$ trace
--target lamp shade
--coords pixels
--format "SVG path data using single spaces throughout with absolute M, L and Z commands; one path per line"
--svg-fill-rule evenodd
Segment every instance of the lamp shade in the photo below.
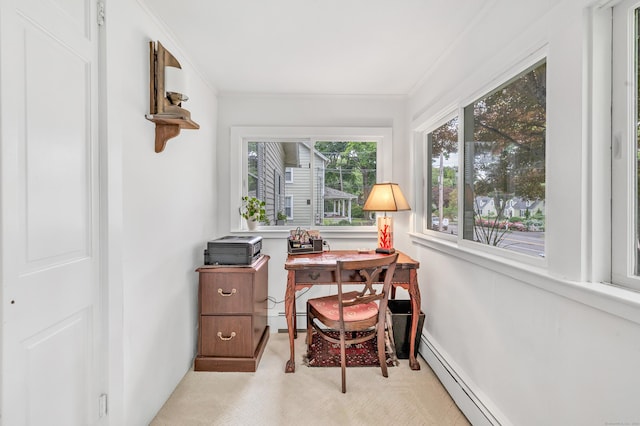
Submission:
M 364 205 L 363 210 L 368 211 L 381 211 L 385 212 L 392 211 L 396 211 L 411 210 L 411 209 L 402 192 L 398 184 L 385 182 L 387 183 L 379 183 L 374 185 Z

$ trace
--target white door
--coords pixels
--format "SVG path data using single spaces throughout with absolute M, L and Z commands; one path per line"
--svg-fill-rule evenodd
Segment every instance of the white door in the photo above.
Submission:
M 98 45 L 95 0 L 0 0 L 0 186 L 2 307 L 2 353 L 1 422 L 3 426 L 26 425 L 84 425 L 101 423 L 99 401 L 105 385 L 104 309 L 100 297 L 97 97 Z

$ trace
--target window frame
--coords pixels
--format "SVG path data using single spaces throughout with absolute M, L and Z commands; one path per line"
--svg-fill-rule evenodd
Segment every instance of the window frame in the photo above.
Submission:
M 513 261 L 545 270 L 548 266 L 548 258 L 529 255 L 464 239 L 464 223 L 460 220 L 461 208 L 464 204 L 464 190 L 458 190 L 458 235 L 453 235 L 428 229 L 427 224 L 431 219 L 430 212 L 425 208 L 427 184 L 427 173 L 431 173 L 431 164 L 427 161 L 427 133 L 436 129 L 457 115 L 459 124 L 458 131 L 458 188 L 464 188 L 464 168 L 465 148 L 464 144 L 465 126 L 466 119 L 474 119 L 465 116 L 465 108 L 480 99 L 489 95 L 540 63 L 544 62 L 548 63 L 548 50 L 544 48 L 529 55 L 523 60 L 507 69 L 499 76 L 490 80 L 468 96 L 459 98 L 457 102 L 447 105 L 431 116 L 426 112 L 421 115 L 422 120 L 417 119 L 413 128 L 414 152 L 416 156 L 416 170 L 423 170 L 422 174 L 415 176 L 421 180 L 415 182 L 416 214 L 414 221 L 415 236 L 424 241 L 447 244 L 454 248 L 491 257 L 500 262 Z M 549 156 L 545 154 L 546 176 L 549 169 Z M 545 234 L 545 242 L 549 241 Z
M 583 96 L 581 129 L 583 133 L 574 137 L 580 138 L 582 175 L 579 180 L 581 190 L 588 191 L 582 205 L 581 223 L 575 226 L 575 220 L 563 217 L 562 212 L 567 203 L 558 199 L 566 184 L 555 179 L 548 184 L 549 227 L 558 231 L 548 236 L 549 251 L 545 259 L 520 258 L 513 260 L 484 251 L 473 245 L 447 241 L 437 235 L 420 233 L 421 211 L 422 176 L 418 173 L 414 176 L 414 195 L 416 199 L 415 232 L 410 233 L 411 243 L 435 253 L 483 267 L 493 277 L 506 276 L 533 289 L 539 289 L 591 308 L 640 324 L 640 291 L 617 283 L 611 284 L 611 201 L 612 151 L 616 150 L 611 123 L 611 87 L 612 10 L 617 4 L 605 2 L 588 7 L 583 16 L 583 37 L 584 55 L 581 59 L 585 73 L 579 93 Z M 412 151 L 414 155 L 414 167 L 417 172 L 423 167 L 421 126 L 432 121 L 442 111 L 448 111 L 472 101 L 493 87 L 496 80 L 505 81 L 518 72 L 508 73 L 493 72 L 489 75 L 481 70 L 460 82 L 452 96 L 455 101 L 450 103 L 436 102 L 423 110 L 411 120 Z M 521 50 L 518 58 L 511 57 L 501 62 L 509 72 L 514 67 L 523 68 L 547 57 L 547 81 L 549 89 L 562 83 L 573 75 L 570 70 L 559 68 L 566 61 L 551 54 L 548 43 L 534 44 L 530 48 Z M 557 138 L 577 130 L 561 122 L 563 112 L 557 109 L 566 103 L 557 99 L 550 103 L 547 119 L 549 127 L 549 154 L 546 158 L 547 177 L 558 178 L 559 174 L 558 163 L 562 161 L 554 154 L 567 152 L 553 143 Z M 568 236 L 579 240 L 580 244 L 564 242 Z M 567 225 L 573 226 L 567 234 L 565 229 Z M 578 248 L 568 253 L 566 247 Z M 570 92 L 576 93 L 575 83 Z
M 640 0 L 627 0 L 613 6 L 612 27 L 612 70 L 611 99 L 612 107 L 611 124 L 612 130 L 611 165 L 611 283 L 623 287 L 640 291 L 640 271 L 636 271 L 636 256 L 640 256 L 637 252 L 636 245 L 639 224 L 636 220 L 637 213 L 634 204 L 639 199 L 636 187 L 637 172 L 634 163 L 638 148 L 636 132 L 630 130 L 638 118 L 636 99 L 638 89 L 636 77 L 637 67 L 636 60 L 640 61 L 640 57 L 636 58 L 635 45 L 635 10 L 640 7 Z
M 247 147 L 248 142 L 304 142 L 313 146 L 316 142 L 329 141 L 350 141 L 377 142 L 376 155 L 377 159 L 376 182 L 390 181 L 392 174 L 392 160 L 391 151 L 393 133 L 391 127 L 294 127 L 290 126 L 274 127 L 252 126 L 232 126 L 230 134 L 231 148 L 231 164 L 241 164 L 231 175 L 230 182 L 230 198 L 229 208 L 231 232 L 242 232 L 247 230 L 243 220 L 237 213 L 240 197 L 247 194 L 247 179 L 248 167 L 246 159 L 248 154 Z M 354 232 L 363 233 L 371 233 L 376 231 L 375 225 L 369 226 L 324 226 L 318 227 L 310 222 L 309 228 L 319 228 L 324 231 L 342 233 Z M 277 229 L 272 225 L 261 225 L 261 230 Z M 312 184 L 311 193 L 313 198 L 316 190 Z M 233 194 L 238 194 L 237 200 L 233 200 Z

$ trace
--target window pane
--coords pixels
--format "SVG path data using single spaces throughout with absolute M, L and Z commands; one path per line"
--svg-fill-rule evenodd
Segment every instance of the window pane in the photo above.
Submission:
M 427 205 L 425 211 L 429 212 L 428 217 L 432 218 L 427 223 L 428 229 L 456 235 L 458 234 L 458 192 L 457 188 L 458 168 L 458 116 L 446 123 L 427 135 L 428 149 L 431 168 L 428 187 L 430 192 L 427 196 Z
M 288 220 L 289 219 L 293 219 L 293 200 L 292 196 L 286 196 L 285 199 L 285 208 L 284 206 L 285 211 L 284 212 Z
M 316 142 L 312 147 L 308 142 L 248 142 L 248 174 L 247 179 L 248 195 L 257 197 L 265 202 L 266 214 L 270 224 L 275 224 L 279 212 L 287 216 L 287 225 L 304 227 L 328 225 L 333 226 L 373 226 L 373 212 L 363 212 L 362 207 L 371 188 L 376 181 L 377 167 L 377 142 L 329 141 Z
M 492 93 L 465 108 L 465 151 L 464 238 L 470 240 L 530 255 L 544 256 L 545 228 L 545 156 L 546 112 L 546 62 L 523 74 Z
M 248 196 L 257 196 L 258 178 L 258 144 L 254 142 L 250 142 L 248 145 L 248 174 L 247 178 L 248 186 Z
M 640 165 L 640 132 L 638 131 L 640 124 L 640 93 L 636 92 L 636 122 L 632 131 L 635 133 L 636 146 L 634 179 L 635 189 L 635 221 L 636 247 L 634 251 L 635 259 L 635 275 L 640 275 L 640 257 L 638 252 L 640 249 Z M 640 34 L 639 24 L 640 20 L 640 9 L 635 9 L 635 35 L 634 66 L 636 86 L 636 91 L 640 91 L 639 53 L 639 48 L 638 38 Z
M 601 210 L 598 217 L 605 220 L 607 225 L 604 230 L 610 232 L 611 259 L 599 259 L 594 263 L 602 268 L 601 276 L 596 277 L 599 281 L 612 283 L 640 291 L 640 144 L 638 127 L 640 123 L 639 109 L 640 103 L 640 74 L 638 37 L 640 36 L 639 21 L 639 11 L 637 1 L 625 0 L 613 6 L 611 54 L 612 71 L 611 80 L 611 152 L 603 150 L 601 145 L 594 146 L 594 154 L 599 158 L 611 154 L 611 194 L 610 221 L 606 215 L 606 210 Z M 606 116 L 606 102 L 599 102 L 598 116 Z M 611 276 L 606 276 L 606 268 L 609 261 L 611 265 Z M 602 62 L 607 59 L 605 54 L 601 54 Z M 600 238 L 607 238 L 604 233 Z M 606 252 L 606 246 L 601 249 Z
M 266 224 L 276 224 L 277 212 L 282 212 L 284 208 L 284 167 L 279 159 L 283 157 L 283 150 L 279 143 L 269 142 L 248 142 L 248 165 L 247 188 L 247 195 L 256 197 L 265 203 L 266 216 L 267 218 Z
M 326 141 L 315 143 L 315 149 L 318 154 L 316 166 L 316 178 L 317 188 L 321 199 L 316 210 L 316 225 L 373 226 L 373 212 L 364 212 L 362 208 L 372 186 L 376 183 L 377 167 L 377 142 L 345 142 Z

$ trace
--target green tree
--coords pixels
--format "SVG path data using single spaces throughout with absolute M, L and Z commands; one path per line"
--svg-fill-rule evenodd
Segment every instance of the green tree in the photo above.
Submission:
M 546 129 L 546 64 L 542 64 L 473 105 L 474 121 L 473 133 L 475 162 L 474 187 L 475 195 L 498 194 L 502 196 L 516 196 L 528 199 L 545 199 L 545 151 Z M 480 159 L 490 154 L 495 160 L 487 162 Z
M 443 187 L 443 207 L 446 209 L 451 206 L 452 196 L 457 198 L 457 191 L 454 193 L 457 183 L 457 173 L 455 169 L 451 167 L 443 167 L 442 173 Z M 439 168 L 434 167 L 431 171 L 433 184 L 432 187 L 433 200 L 436 205 L 432 208 L 435 210 L 439 209 L 437 205 L 439 186 L 438 187 L 440 171 Z M 457 209 L 457 200 L 456 198 L 455 203 Z
M 376 181 L 377 155 L 377 144 L 373 142 L 362 142 L 346 141 L 344 142 L 319 142 L 315 143 L 315 149 L 327 158 L 325 166 L 325 186 L 343 191 L 358 196 L 358 204 L 363 204 L 371 188 Z
M 442 153 L 445 159 L 449 159 L 451 153 L 455 153 L 458 152 L 458 118 L 455 117 L 444 125 L 439 127 L 431 133 L 431 142 L 432 158 L 438 158 Z

